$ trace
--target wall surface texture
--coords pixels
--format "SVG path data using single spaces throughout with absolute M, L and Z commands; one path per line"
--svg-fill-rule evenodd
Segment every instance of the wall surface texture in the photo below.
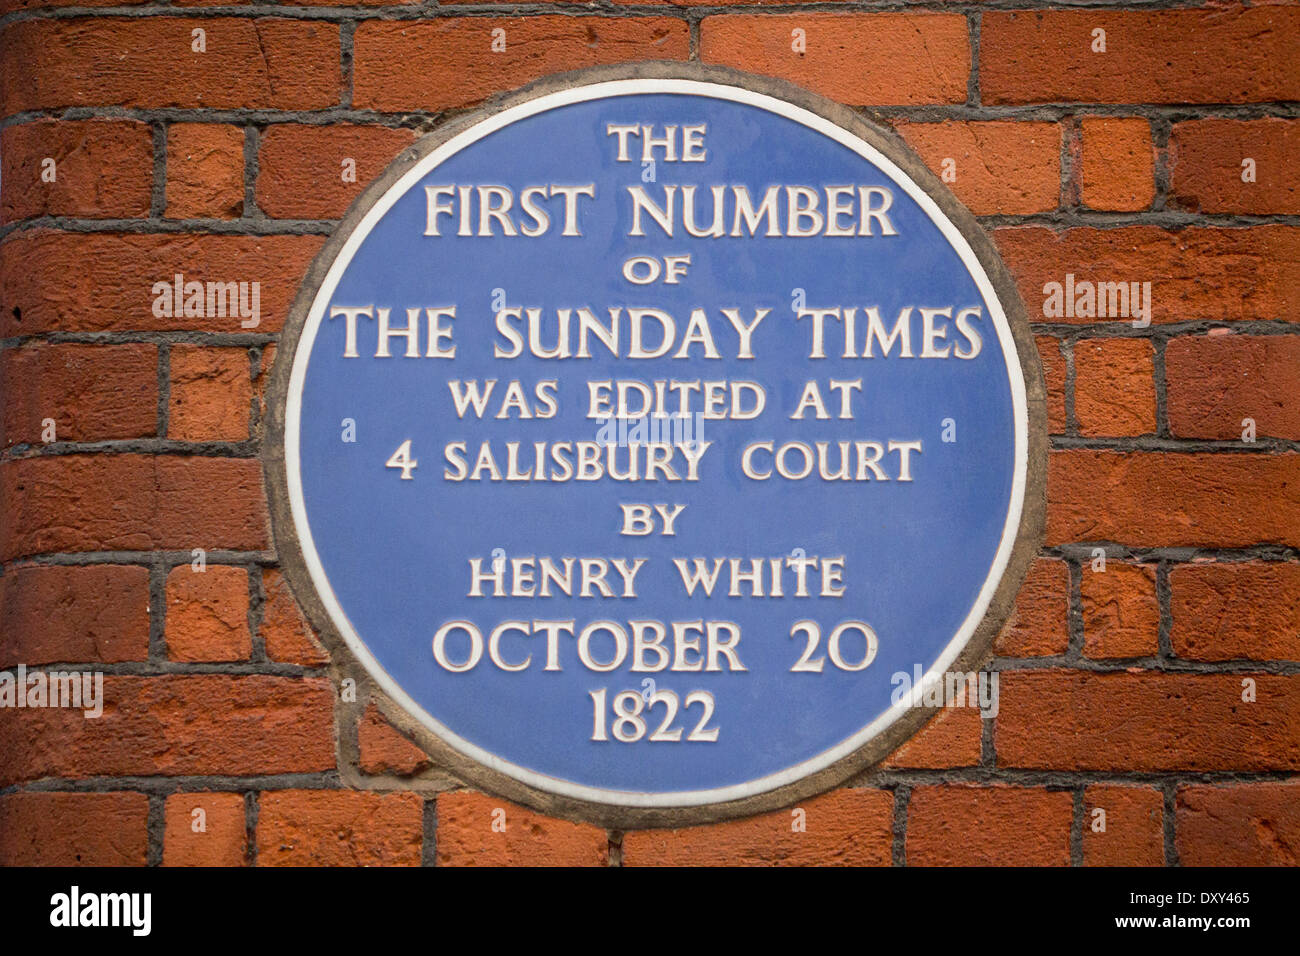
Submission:
M 0 862 L 66 864 L 576 864 L 753 863 L 1149 865 L 1296 863 L 1300 857 L 1300 88 L 1300 4 L 976 2 L 664 3 L 256 3 L 0 0 L 0 394 L 0 668 L 102 670 L 106 705 L 96 720 L 68 708 L 0 708 Z M 1048 539 L 995 646 L 999 714 L 947 708 L 881 766 L 798 809 L 719 825 L 624 833 L 542 816 L 465 787 L 382 719 L 366 688 L 351 701 L 281 576 L 271 538 L 259 451 L 277 333 L 309 264 L 354 197 L 425 130 L 494 96 L 551 73 L 597 64 L 690 59 L 785 78 L 892 127 L 981 219 L 1015 278 L 1034 326 L 1049 393 Z M 260 318 L 156 315 L 152 287 L 180 274 L 187 280 L 260 283 Z M 1054 314 L 1045 285 L 1078 281 L 1151 283 L 1147 317 Z

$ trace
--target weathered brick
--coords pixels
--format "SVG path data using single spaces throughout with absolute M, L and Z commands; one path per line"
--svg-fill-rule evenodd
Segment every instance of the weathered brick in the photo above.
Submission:
M 602 64 L 646 60 L 685 59 L 690 51 L 687 22 L 668 18 L 609 18 L 590 16 L 532 16 L 523 18 L 444 18 L 424 22 L 365 20 L 358 25 L 354 40 L 354 106 L 384 111 L 444 109 L 474 104 L 497 92 L 512 89 L 551 73 Z M 494 53 L 492 30 L 504 29 L 505 51 Z
M 1011 615 L 995 640 L 994 651 L 1000 656 L 1019 657 L 1064 654 L 1068 647 L 1067 607 L 1070 586 L 1068 567 L 1064 561 L 1040 558 L 1033 563 L 1018 593 Z
M 309 110 L 338 105 L 341 85 L 338 25 L 315 20 L 153 17 L 149 18 L 96 17 L 22 20 L 8 25 L 0 35 L 0 86 L 4 113 L 83 106 L 114 106 L 138 108 L 188 108 Z M 193 52 L 193 30 L 205 30 L 206 52 Z
M 149 648 L 149 573 L 145 567 L 110 565 L 78 566 L 32 565 L 9 569 L 0 580 L 0 667 L 10 667 L 21 662 L 29 666 L 53 663 L 109 663 L 146 660 Z
M 1095 784 L 1084 789 L 1083 864 L 1089 866 L 1161 866 L 1164 860 L 1163 813 L 1163 794 L 1154 788 L 1123 785 Z M 1098 810 L 1104 811 L 1104 817 L 1097 815 Z
M 905 856 L 909 865 L 932 866 L 969 865 L 992 866 L 1067 866 L 1070 861 L 1070 830 L 1074 803 L 1070 793 L 1029 787 L 1003 786 L 938 785 L 914 787 L 909 801 Z
M 189 563 L 175 567 L 168 575 L 166 589 L 166 641 L 169 660 L 191 662 L 214 662 L 248 660 L 252 647 L 248 619 L 249 606 L 248 573 L 244 568 L 208 564 L 204 571 L 195 571 Z
M 88 720 L 79 709 L 59 708 L 0 708 L 0 785 L 46 777 L 220 775 L 234 776 L 321 772 L 335 766 L 333 719 L 333 688 L 327 679 L 265 676 L 173 675 L 147 677 L 106 675 L 103 682 L 103 714 Z
M 121 455 L 71 455 L 0 462 L 0 497 L 10 521 L 0 531 L 0 559 L 54 552 L 212 548 L 261 550 L 270 543 L 260 463 L 253 459 L 239 459 L 125 454 Z
M 1049 453 L 1047 545 L 1105 540 L 1135 546 L 1198 546 L 1232 548 L 1260 544 L 1300 545 L 1300 454 L 1254 455 L 1237 454 L 1130 452 L 1070 448 Z
M 1099 338 L 1079 340 L 1073 346 L 1075 374 L 1075 416 L 1081 433 L 1086 436 L 1134 436 L 1155 433 L 1157 427 L 1154 376 L 1154 350 L 1150 339 Z
M 967 699 L 963 706 L 948 706 L 938 711 L 923 728 L 886 758 L 880 765 L 885 768 L 920 769 L 938 769 L 975 766 L 981 761 L 983 719 L 978 708 L 970 706 Z
M 1195 785 L 1180 788 L 1177 795 L 1176 814 L 1176 842 L 1180 863 L 1189 866 L 1300 866 L 1300 782 L 1286 781 L 1213 786 Z
M 260 210 L 273 218 L 334 219 L 341 218 L 349 205 L 415 138 L 414 130 L 377 126 L 344 124 L 321 126 L 282 124 L 268 127 L 260 139 L 256 201 Z
M 1300 229 L 1291 226 L 1270 225 L 1245 228 L 1212 228 L 1190 227 L 1175 232 L 1148 225 L 1104 229 L 1072 228 L 1058 232 L 1039 226 L 1002 228 L 994 231 L 994 239 L 1017 284 L 1032 319 L 1039 321 L 1047 296 L 1045 284 L 1065 283 L 1067 273 L 1090 282 L 1151 282 L 1151 322 L 1160 323 L 1200 320 L 1272 320 L 1297 321 L 1300 316 Z M 1071 317 L 1050 319 L 1064 322 L 1133 321 L 1131 317 L 1114 319 Z
M 367 774 L 392 774 L 400 776 L 411 776 L 429 767 L 431 763 L 428 757 L 421 749 L 400 733 L 385 719 L 373 702 L 368 707 L 358 726 L 358 739 L 361 769 Z
M 144 866 L 147 858 L 148 797 L 142 793 L 114 792 L 100 793 L 15 792 L 0 796 L 0 862 L 7 866 Z
M 173 219 L 208 218 L 233 219 L 243 215 L 244 195 L 244 132 L 241 128 L 224 124 L 178 123 L 168 127 L 166 166 L 166 217 Z
M 969 34 L 966 19 L 958 14 L 901 13 L 803 13 L 784 15 L 725 15 L 705 17 L 700 26 L 700 60 L 785 79 L 848 105 L 900 105 L 965 102 L 970 68 Z M 805 49 L 795 51 L 794 30 L 804 31 Z
M 34 342 L 19 348 L 7 349 L 0 353 L 0 391 L 6 398 L 1 424 L 4 446 L 45 443 L 47 438 L 53 441 L 100 441 L 157 435 L 158 407 L 158 348 L 151 344 L 95 345 Z M 53 433 L 48 431 L 52 419 Z
M 260 795 L 256 837 L 258 866 L 420 866 L 423 840 L 423 800 L 413 793 L 384 794 L 341 790 L 289 790 L 264 792 Z
M 287 581 L 278 570 L 265 569 L 262 578 L 264 595 L 263 614 L 260 631 L 268 658 L 274 661 L 312 666 L 328 662 L 329 656 L 317 640 L 312 629 L 303 616 L 292 594 Z
M 1122 770 L 1127 772 L 1188 771 L 1263 771 L 1300 769 L 1300 676 L 1250 675 L 1256 685 L 1257 701 L 1244 703 L 1242 674 L 1178 674 L 1154 672 L 1093 673 L 1052 670 L 1002 672 L 1000 686 L 1000 709 L 994 732 L 999 767 L 1068 770 Z
M 67 216 L 85 218 L 131 218 L 149 215 L 153 180 L 152 134 L 147 124 L 129 120 L 38 120 L 5 128 L 0 134 L 0 178 L 6 185 L 0 205 L 0 215 L 5 223 L 41 216 Z M 45 164 L 47 159 L 54 162 L 52 169 Z
M 1061 131 L 1057 123 L 1002 121 L 966 122 L 947 121 L 940 123 L 903 123 L 896 128 L 936 175 L 943 175 L 946 163 L 951 159 L 953 179 L 945 179 L 956 196 L 976 214 L 1026 214 L 1054 210 L 1059 206 Z
M 10 235 L 0 245 L 0 334 L 6 337 L 58 331 L 154 331 L 187 330 L 228 333 L 279 331 L 311 261 L 325 240 L 317 236 L 234 236 L 187 234 L 82 234 L 37 230 Z M 170 290 L 178 273 L 188 282 L 258 282 L 260 320 L 256 328 L 243 328 L 240 316 L 155 314 L 154 307 L 163 296 L 172 298 Z
M 1300 660 L 1300 563 L 1247 562 L 1243 563 L 1200 563 L 1175 566 L 1170 572 L 1171 610 L 1170 640 L 1174 654 L 1185 659 L 1209 661 L 1239 659 L 1270 660 Z
M 1049 336 L 1037 336 L 1035 340 L 1043 370 L 1047 404 L 1048 430 L 1050 434 L 1063 434 L 1067 429 L 1067 421 L 1065 397 L 1066 363 L 1058 340 Z
M 1172 339 L 1165 348 L 1167 404 L 1171 432 L 1177 437 L 1242 440 L 1246 433 L 1246 418 L 1254 422 L 1255 436 L 1300 440 L 1300 405 L 1294 398 L 1300 391 L 1300 336 L 1259 336 L 1216 334 L 1204 336 L 1188 336 Z
M 177 344 L 170 348 L 170 374 L 168 438 L 189 441 L 246 441 L 249 437 L 253 392 L 249 354 L 246 348 L 220 348 L 196 345 Z
M 547 817 L 487 794 L 465 791 L 440 794 L 437 799 L 437 861 L 440 866 L 498 866 L 516 864 L 535 866 L 603 866 L 608 864 L 608 844 L 605 831 L 593 826 Z
M 1135 211 L 1149 209 L 1155 197 L 1155 160 L 1150 123 L 1145 118 L 1119 118 L 1098 117 L 1082 119 L 1080 126 L 1080 152 L 1079 189 L 1082 203 L 1094 209 L 1113 211 Z
M 1199 9 L 1177 10 L 1105 10 L 984 12 L 980 29 L 980 93 L 986 104 L 1053 102 L 1133 103 L 1241 103 L 1300 99 L 1300 74 L 1289 67 L 1300 55 L 1300 8 L 1270 4 L 1248 7 L 1234 3 Z M 1105 52 L 1093 52 L 1094 30 L 1105 30 Z
M 246 860 L 247 842 L 245 799 L 240 793 L 181 792 L 168 795 L 165 802 L 165 825 L 162 862 L 164 866 L 243 866 Z
M 1300 214 L 1300 193 L 1294 178 L 1296 158 L 1300 153 L 1300 123 L 1293 119 L 1269 118 L 1250 120 L 1211 118 L 1173 124 L 1169 145 L 1170 207 L 1206 213 Z M 1254 160 L 1253 181 L 1242 179 L 1247 173 L 1244 162 Z
M 1085 562 L 1082 569 L 1081 592 L 1084 633 L 1083 654 L 1090 658 L 1132 658 L 1157 655 L 1159 648 L 1160 611 L 1157 594 L 1155 569 L 1151 566 L 1129 564 L 1108 560 L 1103 571 L 1094 571 L 1090 562 Z
M 892 842 L 893 795 L 886 790 L 840 789 L 802 802 L 793 807 L 733 821 L 674 830 L 662 829 L 628 831 L 623 838 L 623 865 L 693 866 L 818 865 L 887 866 L 891 864 Z

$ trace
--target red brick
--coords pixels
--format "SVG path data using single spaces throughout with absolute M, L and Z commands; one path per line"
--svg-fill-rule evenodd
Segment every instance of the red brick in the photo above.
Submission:
M 388 723 L 375 705 L 369 704 L 358 728 L 358 737 L 361 770 L 368 774 L 392 774 L 400 776 L 411 776 L 429 767 L 431 762 L 425 753 Z
M 1016 786 L 952 786 L 921 786 L 912 790 L 908 808 L 906 855 L 908 865 L 935 866 L 968 865 L 989 866 L 1069 866 L 1069 848 L 1073 803 L 1071 793 Z
M 1177 337 L 1169 342 L 1165 351 L 1168 414 L 1172 433 L 1179 437 L 1243 440 L 1247 417 L 1255 422 L 1255 436 L 1300 440 L 1300 405 L 1294 398 L 1300 391 L 1300 336 L 1213 335 Z
M 244 797 L 238 793 L 202 793 L 182 792 L 169 795 L 165 802 L 165 829 L 162 862 L 164 866 L 243 866 L 246 860 L 247 844 L 246 817 Z M 202 816 L 195 816 L 196 810 L 202 810 Z
M 1086 118 L 1081 121 L 1079 185 L 1082 204 L 1094 209 L 1113 211 L 1135 211 L 1149 209 L 1155 197 L 1154 165 L 1155 159 L 1149 120 L 1142 118 L 1108 118 Z
M 108 793 L 15 792 L 0 797 L 0 862 L 7 866 L 144 866 L 147 858 L 148 797 L 141 793 L 114 792 Z
M 1169 148 L 1170 206 L 1205 213 L 1300 214 L 1300 191 L 1294 181 L 1295 160 L 1300 154 L 1300 123 L 1292 119 L 1268 118 L 1245 120 L 1214 118 L 1173 124 Z M 1245 182 L 1243 161 L 1249 158 L 1255 161 L 1255 182 Z
M 4 113 L 83 106 L 116 106 L 132 108 L 184 108 L 308 110 L 336 106 L 340 100 L 341 74 L 338 25 L 314 20 L 219 18 L 191 19 L 167 17 L 135 18 L 95 17 L 26 20 L 10 24 L 0 35 L 0 74 Z M 206 53 L 192 52 L 192 30 L 206 30 Z
M 1156 572 L 1153 566 L 1128 564 L 1117 561 L 1107 561 L 1104 571 L 1094 571 L 1090 562 L 1083 564 L 1081 583 L 1082 610 L 1084 631 L 1084 656 L 1091 658 L 1131 658 L 1154 656 L 1158 653 L 1160 614 L 1156 586 Z
M 1180 862 L 1187 866 L 1300 866 L 1300 782 L 1286 781 L 1215 786 L 1197 785 L 1183 787 L 1178 791 L 1176 809 L 1176 843 Z
M 1011 227 L 995 230 L 994 239 L 1015 279 L 1031 316 L 1038 320 L 1046 298 L 1045 283 L 1064 283 L 1068 272 L 1080 280 L 1099 282 L 1151 282 L 1151 321 L 1156 323 L 1198 320 L 1295 320 L 1300 312 L 1300 228 L 1270 225 L 1247 228 L 1187 228 L 1173 233 L 1151 225 L 1104 229 L 1074 228 L 1058 232 L 1042 227 Z M 1132 322 L 1131 318 L 1103 320 L 1078 317 L 1050 320 L 1073 322 L 1113 321 Z
M 41 565 L 12 568 L 0 578 L 0 667 L 10 667 L 21 662 L 29 666 L 54 663 L 109 663 L 146 660 L 149 648 L 149 577 L 147 568 L 121 565 L 68 566 Z
M 949 706 L 939 710 L 925 726 L 881 763 L 882 768 L 933 769 L 974 766 L 979 764 L 982 752 L 982 728 L 983 720 L 977 707 L 963 706 Z
M 1067 605 L 1070 587 L 1068 567 L 1065 562 L 1054 559 L 1038 559 L 1033 563 L 1017 595 L 1012 613 L 995 640 L 994 651 L 1000 656 L 1020 657 L 1064 654 L 1068 647 Z
M 726 15 L 705 17 L 700 26 L 699 59 L 788 80 L 848 105 L 899 105 L 966 102 L 970 65 L 969 30 L 964 16 L 952 14 L 901 13 L 803 13 L 784 15 Z M 792 30 L 805 30 L 806 51 L 793 51 Z
M 609 18 L 590 16 L 532 16 L 525 18 L 443 18 L 425 22 L 362 20 L 354 37 L 354 105 L 358 108 L 393 112 L 412 109 L 437 110 L 470 105 L 501 91 L 511 89 L 551 73 L 603 64 L 644 60 L 686 59 L 690 48 L 686 21 L 666 18 Z M 492 30 L 504 29 L 507 49 L 498 53 L 491 52 Z
M 1300 99 L 1300 74 L 1289 67 L 1300 57 L 1300 8 L 1264 4 L 1253 8 L 1230 4 L 1191 10 L 1093 10 L 1037 12 L 984 12 L 980 30 L 980 93 L 985 104 L 1055 102 L 1124 103 L 1241 103 Z M 1093 30 L 1105 30 L 1106 52 L 1092 53 Z
M 8 236 L 0 246 L 0 336 L 30 335 L 56 331 L 154 331 L 187 330 L 228 333 L 274 333 L 280 329 L 308 266 L 325 240 L 317 236 L 228 236 L 185 234 L 81 234 L 36 230 Z M 154 315 L 153 307 L 162 294 L 151 291 L 157 282 L 170 288 L 177 273 L 187 282 L 259 282 L 260 324 L 254 329 L 244 329 L 238 316 L 197 317 Z
M 172 219 L 208 218 L 231 219 L 242 216 L 244 201 L 244 130 L 235 126 L 199 123 L 177 123 L 168 127 L 167 138 L 166 177 L 166 217 Z
M 792 808 L 722 823 L 675 830 L 639 830 L 627 832 L 623 840 L 624 866 L 752 866 L 767 865 L 812 866 L 816 865 L 887 866 L 891 863 L 894 794 L 884 790 L 842 789 L 803 801 Z
M 148 344 L 97 345 L 32 343 L 0 353 L 0 393 L 6 395 L 2 426 L 4 446 L 45 443 L 47 418 L 54 420 L 54 441 L 96 441 L 153 436 L 157 433 L 158 403 L 158 347 Z
M 0 177 L 7 185 L 0 210 L 4 223 L 41 216 L 69 216 L 85 218 L 131 218 L 149 215 L 153 180 L 152 133 L 146 123 L 124 120 L 90 120 L 68 121 L 39 120 L 9 127 L 0 132 Z M 45 159 L 54 159 L 54 181 L 46 182 Z
M 166 621 L 166 641 L 169 660 L 190 662 L 214 662 L 248 660 L 251 655 L 252 644 L 248 622 L 249 600 L 247 571 L 243 568 L 208 564 L 204 571 L 195 571 L 189 563 L 175 567 L 168 575 L 166 589 L 167 612 Z
M 1122 785 L 1096 784 L 1086 787 L 1084 795 L 1083 841 L 1083 863 L 1088 866 L 1161 866 L 1164 862 L 1163 824 L 1163 794 L 1154 788 Z M 1104 831 L 1095 830 L 1103 819 L 1094 815 L 1096 810 L 1104 811 Z
M 1058 340 L 1049 336 L 1037 336 L 1035 340 L 1043 371 L 1046 392 L 1048 427 L 1049 434 L 1063 434 L 1067 429 L 1067 422 L 1065 398 L 1066 363 Z
M 333 688 L 327 679 L 265 676 L 173 675 L 147 677 L 105 675 L 103 715 L 91 720 L 71 708 L 0 709 L 0 785 L 46 777 L 221 775 L 233 776 L 319 772 L 334 769 Z
M 1300 769 L 1300 676 L 1250 675 L 1256 683 L 1257 701 L 1243 703 L 1242 674 L 1180 674 L 1153 672 L 1090 673 L 1052 670 L 1048 671 L 1004 671 L 1001 676 L 1000 710 L 994 730 L 998 767 L 1067 770 L 1121 770 L 1126 772 L 1189 771 L 1263 771 Z
M 976 214 L 1026 214 L 1054 210 L 1059 207 L 1061 131 L 1056 123 L 1003 121 L 968 122 L 947 121 L 940 123 L 902 123 L 896 129 L 936 175 L 943 175 L 945 161 L 953 160 L 955 179 L 947 183 L 954 194 Z
M 222 348 L 177 344 L 170 349 L 170 377 L 168 438 L 189 441 L 244 441 L 249 438 L 252 395 L 251 367 L 248 350 L 244 348 Z
M 417 136 L 413 130 L 349 124 L 318 126 L 284 124 L 270 126 L 261 137 L 256 198 L 259 209 L 272 218 L 309 219 L 336 219 L 342 216 L 350 204 Z M 345 170 L 351 173 L 351 181 L 344 181 Z M 352 160 L 353 168 L 345 169 L 346 160 Z
M 274 661 L 312 666 L 328 662 L 329 656 L 317 640 L 312 629 L 302 614 L 283 575 L 277 570 L 268 569 L 263 571 L 262 582 L 264 594 L 263 614 L 260 631 L 268 658 Z
M 1075 542 L 1110 541 L 1139 547 L 1196 546 L 1231 548 L 1260 544 L 1300 545 L 1300 454 L 1290 453 L 1273 455 L 1192 453 L 1123 452 L 1105 450 L 1075 449 L 1049 452 L 1047 545 Z
M 412 793 L 383 794 L 366 792 L 329 790 L 268 791 L 260 795 L 257 828 L 257 861 L 259 866 L 420 866 L 423 840 L 423 800 Z
M 213 548 L 260 551 L 269 545 L 261 466 L 255 459 L 125 455 L 73 455 L 0 462 L 0 498 L 10 519 L 0 539 L 0 560 L 52 552 Z
M 1300 563 L 1200 563 L 1176 566 L 1170 573 L 1171 605 L 1171 641 L 1173 652 L 1181 658 L 1208 661 L 1239 659 L 1270 660 L 1300 660 Z
M 1075 373 L 1075 415 L 1081 434 L 1088 436 L 1135 436 L 1155 433 L 1157 425 L 1153 366 L 1154 352 L 1150 339 L 1105 338 L 1076 341 L 1073 350 Z
M 604 866 L 608 864 L 608 844 L 605 831 L 593 826 L 547 817 L 495 797 L 477 792 L 458 791 L 441 794 L 437 799 L 436 863 L 441 866 L 498 866 L 522 864 L 532 866 Z M 506 830 L 494 829 L 502 820 Z

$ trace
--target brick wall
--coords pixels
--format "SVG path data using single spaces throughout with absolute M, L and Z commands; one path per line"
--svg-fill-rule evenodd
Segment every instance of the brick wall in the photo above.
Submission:
M 1024 2 L 819 3 L 393 4 L 386 3 L 168 4 L 0 0 L 1 246 L 0 668 L 61 664 L 105 671 L 106 709 L 96 721 L 64 709 L 0 709 L 0 862 L 145 864 L 792 863 L 1294 864 L 1300 856 L 1300 208 L 1300 4 L 1138 2 L 1098 6 Z M 807 830 L 794 832 L 790 810 L 705 828 L 620 833 L 543 817 L 464 788 L 385 722 L 369 699 L 341 700 L 326 658 L 276 567 L 259 460 L 263 392 L 285 314 L 309 263 L 353 197 L 403 148 L 443 118 L 549 73 L 601 63 L 689 58 L 787 78 L 893 127 L 985 223 L 1018 283 L 1036 331 L 1048 386 L 1051 437 L 1047 541 L 995 650 L 1002 699 L 996 720 L 946 710 L 883 764 L 840 790 L 803 803 Z M 260 282 L 261 322 L 154 315 L 151 287 L 175 276 Z M 1044 315 L 1044 286 L 1067 277 L 1152 283 L 1151 322 Z M 505 30 L 506 50 L 490 52 L 494 29 Z

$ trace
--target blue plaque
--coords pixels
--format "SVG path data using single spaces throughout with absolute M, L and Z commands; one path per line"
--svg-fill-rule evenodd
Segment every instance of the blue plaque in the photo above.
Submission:
M 278 546 L 298 596 L 337 651 L 338 674 L 368 680 L 391 717 L 465 778 L 550 811 L 634 825 L 752 813 L 828 787 L 883 756 L 931 716 L 923 696 L 952 673 L 977 669 L 1036 549 L 1042 521 L 1044 437 L 1041 375 L 1020 302 L 979 225 L 896 139 L 844 109 L 774 81 L 681 64 L 603 70 L 550 80 L 425 138 L 359 200 L 318 260 L 286 327 L 273 385 L 268 465 Z

